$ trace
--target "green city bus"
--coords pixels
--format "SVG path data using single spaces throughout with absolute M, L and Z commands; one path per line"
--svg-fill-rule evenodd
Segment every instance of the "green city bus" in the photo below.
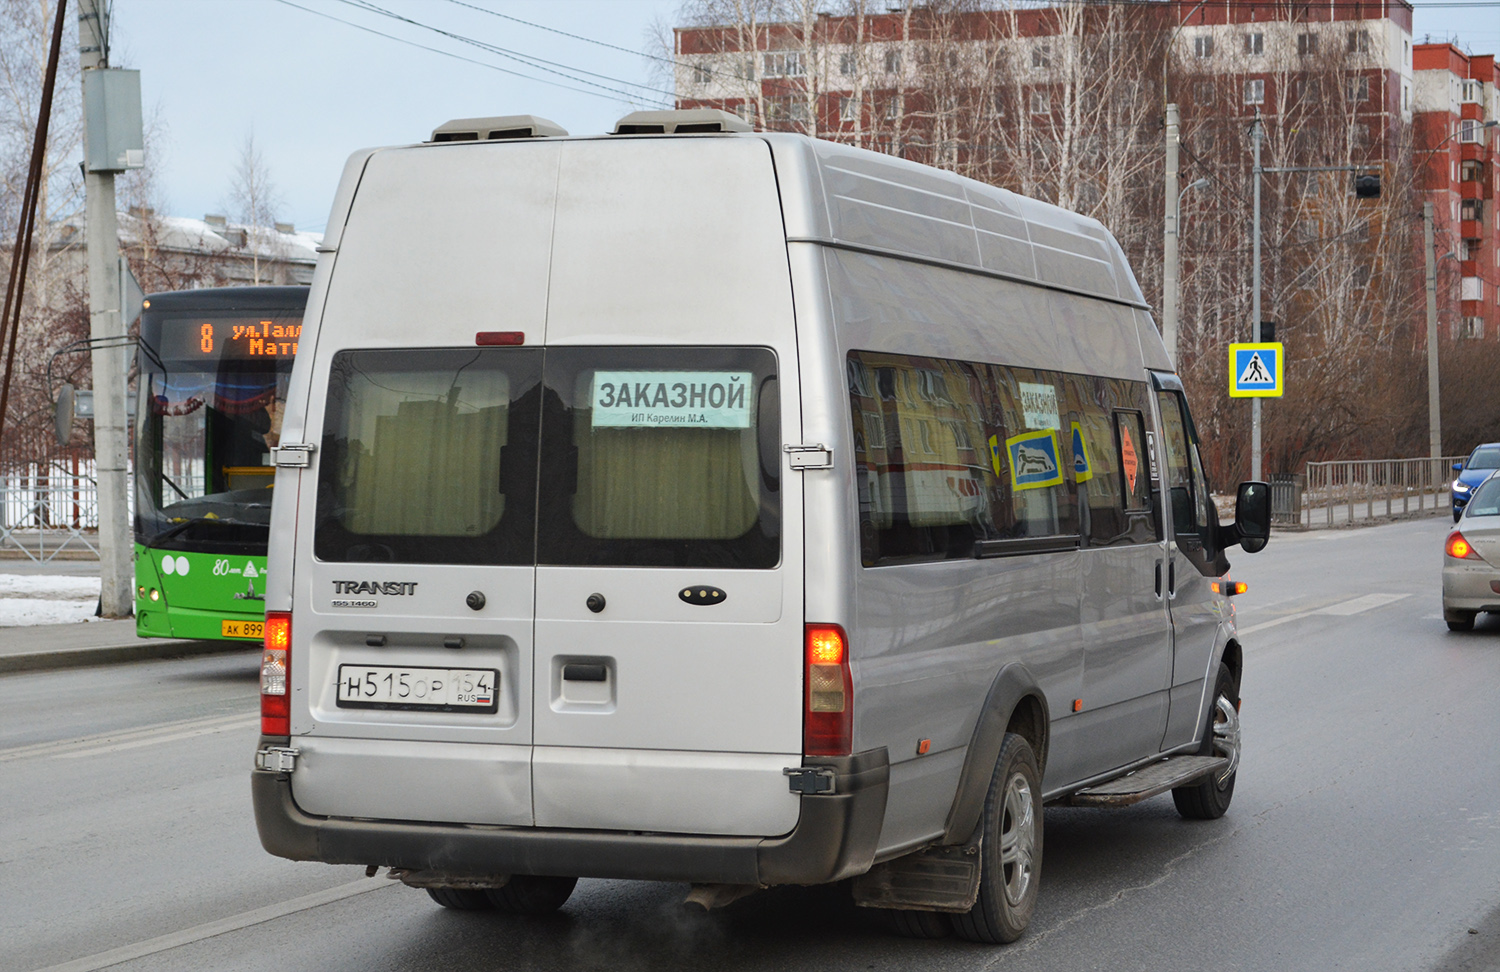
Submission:
M 140 324 L 137 426 L 135 440 L 135 557 L 137 633 L 143 637 L 258 640 L 262 637 L 267 543 L 274 472 L 270 451 L 278 444 L 283 409 L 309 288 L 261 286 L 205 289 L 152 294 L 144 301 Z

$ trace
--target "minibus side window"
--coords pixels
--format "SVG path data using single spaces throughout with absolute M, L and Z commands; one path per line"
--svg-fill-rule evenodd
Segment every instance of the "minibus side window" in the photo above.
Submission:
M 537 404 L 542 352 L 528 349 L 404 349 L 337 352 L 331 364 L 319 471 L 314 552 L 322 561 L 491 564 L 530 564 L 533 560 Z
M 1155 542 L 1157 538 L 1156 520 L 1150 499 L 1149 468 L 1143 411 L 1148 405 L 1146 383 L 1068 374 L 1065 379 L 1070 401 L 1069 444 L 1072 477 L 1077 486 L 1081 530 L 1089 546 Z
M 1006 554 L 1005 544 L 976 546 L 985 541 L 1055 538 L 1077 545 L 1078 501 L 1068 470 L 1064 420 L 1069 414 L 1061 376 L 1050 372 L 904 355 L 852 351 L 847 362 L 860 518 L 861 558 L 866 566 Z
M 1211 498 L 1199 455 L 1196 439 L 1181 393 L 1160 390 L 1157 394 L 1162 419 L 1167 460 L 1167 477 L 1174 534 L 1180 545 L 1185 541 L 1205 552 L 1207 557 L 1213 557 L 1213 528 L 1216 524 L 1216 518 L 1210 508 Z
M 551 348 L 546 362 L 537 563 L 559 565 L 773 568 L 780 562 L 780 450 L 779 395 L 775 355 L 765 348 Z

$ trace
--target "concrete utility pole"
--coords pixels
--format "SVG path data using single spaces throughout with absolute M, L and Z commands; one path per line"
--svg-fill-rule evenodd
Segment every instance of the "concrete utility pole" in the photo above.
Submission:
M 1253 149 L 1253 212 L 1252 315 L 1252 343 L 1261 343 L 1261 239 L 1260 210 L 1262 169 L 1261 164 L 1261 147 L 1264 134 L 1258 109 L 1251 133 Z M 1262 481 L 1261 430 L 1261 398 L 1252 398 L 1252 423 L 1251 446 L 1252 456 L 1251 481 Z
M 1165 110 L 1165 164 L 1163 282 L 1162 313 L 1163 321 L 1163 338 L 1171 365 L 1175 369 L 1177 365 L 1178 300 L 1179 292 L 1178 231 L 1179 133 L 1180 124 L 1178 106 L 1174 103 L 1167 103 Z
M 128 350 L 124 347 L 95 347 L 91 356 L 94 391 L 94 420 L 101 570 L 101 614 L 107 618 L 127 618 L 132 613 L 134 580 L 132 534 L 128 502 L 128 443 L 125 395 Z M 114 172 L 92 170 L 85 166 L 88 277 L 91 339 L 123 338 Z M 108 68 L 108 26 L 104 18 L 104 0 L 79 0 L 80 61 L 87 91 L 89 71 Z M 87 141 L 91 134 L 86 126 L 85 156 L 89 155 Z
M 1434 205 L 1429 201 L 1423 203 L 1424 250 L 1425 266 L 1427 366 L 1430 456 L 1435 459 L 1442 457 L 1441 438 L 1436 280 L 1436 263 L 1434 237 Z

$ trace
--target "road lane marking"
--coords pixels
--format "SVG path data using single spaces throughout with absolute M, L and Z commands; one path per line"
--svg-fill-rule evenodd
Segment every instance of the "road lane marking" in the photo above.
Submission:
M 218 936 L 372 891 L 401 885 L 397 882 L 372 879 L 362 879 L 172 933 L 41 969 L 34 972 L 91 972 Z
M 71 751 L 139 741 L 140 746 L 160 741 L 167 741 L 165 737 L 177 738 L 179 733 L 215 732 L 225 729 L 253 724 L 254 718 L 245 713 L 234 713 L 158 724 L 130 729 L 112 731 L 78 738 L 40 743 L 0 750 L 0 762 L 36 757 L 66 754 Z
M 174 733 L 154 735 L 115 743 L 68 751 L 54 754 L 59 758 L 82 758 L 206 735 L 237 729 L 247 729 L 259 725 L 259 716 L 254 717 L 238 717 L 234 720 L 218 725 L 204 726 Z
M 1272 619 L 1239 629 L 1239 635 L 1248 635 L 1278 625 L 1319 615 L 1332 616 L 1350 616 L 1394 603 L 1412 595 L 1409 594 L 1388 594 L 1374 593 Z

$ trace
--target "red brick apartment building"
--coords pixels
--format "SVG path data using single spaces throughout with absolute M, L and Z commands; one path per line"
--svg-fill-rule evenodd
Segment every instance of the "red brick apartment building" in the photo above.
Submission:
M 1495 207 L 1500 181 L 1496 147 L 1500 132 L 1493 124 L 1500 114 L 1500 76 L 1494 55 L 1468 56 L 1450 44 L 1418 44 L 1415 49 L 1415 114 L 1421 186 L 1434 211 L 1439 307 L 1457 336 L 1472 338 L 1500 338 L 1500 235 Z
M 1377 166 L 1383 174 L 1384 199 L 1356 200 L 1350 178 L 1334 173 L 1266 176 L 1267 314 L 1312 334 L 1384 320 L 1421 341 L 1423 317 L 1419 191 L 1436 201 L 1440 262 L 1439 314 L 1453 336 L 1496 337 L 1495 129 L 1478 127 L 1497 114 L 1495 58 L 1470 57 L 1447 45 L 1413 45 L 1411 5 L 1404 0 L 1275 2 L 1165 0 L 1155 4 L 1086 3 L 944 12 L 934 6 L 878 4 L 879 13 L 820 15 L 797 21 L 715 21 L 710 13 L 730 8 L 704 0 L 699 24 L 675 30 L 677 106 L 725 108 L 766 129 L 800 131 L 936 164 L 1101 218 L 1125 244 L 1148 294 L 1160 292 L 1164 103 L 1181 105 L 1184 187 L 1206 176 L 1215 186 L 1183 197 L 1183 319 L 1197 321 L 1203 354 L 1237 337 L 1248 318 L 1249 125 L 1257 115 L 1265 121 L 1265 166 Z

